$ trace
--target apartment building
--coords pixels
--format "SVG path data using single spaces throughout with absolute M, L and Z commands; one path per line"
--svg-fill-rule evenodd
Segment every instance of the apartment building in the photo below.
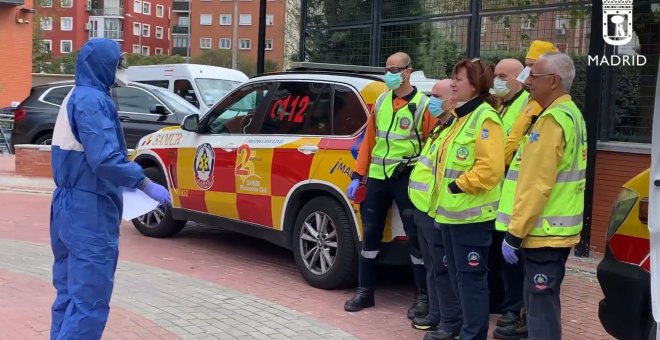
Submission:
M 17 104 L 28 96 L 31 88 L 32 32 L 32 24 L 34 17 L 33 0 L 0 0 L 0 46 L 4 47 L 0 49 L 0 108 Z
M 80 49 L 87 40 L 104 37 L 118 41 L 122 47 L 123 52 L 147 55 L 170 54 L 170 19 L 171 1 L 164 0 L 38 0 L 37 10 L 39 14 L 43 42 L 53 56 L 60 56 Z
M 255 62 L 257 58 L 259 12 L 260 0 L 174 0 L 172 10 L 172 54 L 196 56 L 213 49 L 231 50 L 236 48 L 239 57 L 246 57 Z M 286 6 L 285 0 L 267 0 L 266 19 L 265 59 L 274 61 L 281 66 L 284 59 L 284 39 Z M 235 44 L 233 34 L 235 25 L 237 25 L 237 34 Z

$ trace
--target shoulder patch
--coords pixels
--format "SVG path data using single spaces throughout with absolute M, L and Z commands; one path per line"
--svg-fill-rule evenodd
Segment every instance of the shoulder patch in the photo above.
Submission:
M 532 143 L 537 142 L 540 136 L 540 133 L 537 131 L 535 130 L 531 132 L 529 138 L 530 143 Z
M 487 140 L 489 137 L 489 129 L 485 128 L 483 128 L 482 131 L 481 136 L 483 140 Z

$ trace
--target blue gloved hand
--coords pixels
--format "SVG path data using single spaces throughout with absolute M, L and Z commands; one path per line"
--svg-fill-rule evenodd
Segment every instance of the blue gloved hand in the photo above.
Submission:
M 147 195 L 161 204 L 171 205 L 172 203 L 170 195 L 168 191 L 165 187 L 146 178 L 145 179 L 140 188 Z
M 516 254 L 517 249 L 513 247 L 506 242 L 506 240 L 505 239 L 502 243 L 502 254 L 506 262 L 510 264 L 515 264 L 518 262 L 518 258 Z
M 347 194 L 350 199 L 353 200 L 355 199 L 355 194 L 360 184 L 360 180 L 358 179 L 353 179 L 349 185 L 347 189 Z

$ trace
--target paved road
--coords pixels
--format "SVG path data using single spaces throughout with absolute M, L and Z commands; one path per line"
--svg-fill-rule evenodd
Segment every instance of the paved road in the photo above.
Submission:
M 122 230 L 120 261 L 110 319 L 105 339 L 344 339 L 422 339 L 423 333 L 410 328 L 405 312 L 412 298 L 412 287 L 409 279 L 401 277 L 406 271 L 396 270 L 393 278 L 388 268 L 382 269 L 383 283 L 377 294 L 377 307 L 355 314 L 344 313 L 343 301 L 352 295 L 352 290 L 325 291 L 313 288 L 306 284 L 298 273 L 290 253 L 265 242 L 204 226 L 188 226 L 179 236 L 169 239 L 154 239 L 143 237 L 129 223 L 123 223 Z M 21 193 L 0 190 L 0 205 L 3 215 L 0 224 L 0 297 L 0 339 L 43 339 L 49 328 L 49 306 L 54 295 L 50 280 L 51 253 L 48 244 L 49 195 Z M 611 339 L 603 330 L 597 318 L 597 302 L 603 297 L 593 274 L 570 271 L 562 288 L 565 339 Z

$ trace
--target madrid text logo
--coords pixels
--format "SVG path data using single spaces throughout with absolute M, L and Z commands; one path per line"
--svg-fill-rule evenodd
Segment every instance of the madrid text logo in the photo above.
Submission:
M 629 44 L 633 39 L 633 0 L 603 0 L 602 12 L 603 38 L 606 44 L 617 47 Z M 642 66 L 646 64 L 646 57 L 642 55 L 620 55 L 616 53 L 609 56 L 588 56 L 588 65 L 605 66 Z

